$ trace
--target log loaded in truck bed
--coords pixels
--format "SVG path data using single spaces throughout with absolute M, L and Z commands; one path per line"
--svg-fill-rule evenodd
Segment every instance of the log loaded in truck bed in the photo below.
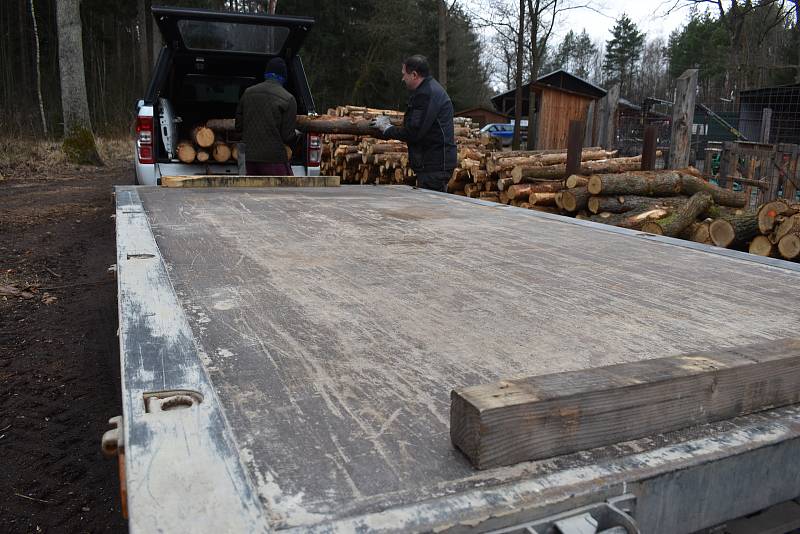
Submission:
M 797 336 L 800 272 L 796 264 L 464 198 L 403 187 L 344 187 L 328 188 L 206 188 L 117 187 L 116 210 L 123 415 L 120 441 L 131 532 L 382 531 L 455 531 L 505 529 L 585 506 L 624 507 L 642 532 L 690 532 L 800 496 L 800 406 L 790 406 L 531 462 L 477 471 L 449 441 L 450 390 L 490 382 L 779 340 Z

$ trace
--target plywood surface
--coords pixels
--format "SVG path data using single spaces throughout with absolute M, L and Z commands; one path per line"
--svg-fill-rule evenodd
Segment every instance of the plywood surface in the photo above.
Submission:
M 276 526 L 303 525 L 446 495 L 455 491 L 513 480 L 541 467 L 494 469 L 478 474 L 449 442 L 449 392 L 454 388 L 496 381 L 790 337 L 798 321 L 795 295 L 800 287 L 798 272 L 599 230 L 513 208 L 477 205 L 454 197 L 401 188 L 352 187 L 329 189 L 247 189 L 225 190 L 142 188 L 140 194 L 171 279 L 261 499 Z

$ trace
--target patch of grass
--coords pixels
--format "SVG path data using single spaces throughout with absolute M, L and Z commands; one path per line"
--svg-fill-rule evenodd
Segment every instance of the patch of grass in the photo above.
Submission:
M 62 169 L 73 169 L 81 167 L 69 163 L 59 141 L 17 138 L 15 139 L 5 139 L 0 145 L 0 182 L 11 177 L 18 178 L 44 178 L 49 174 Z M 129 138 L 105 138 L 97 137 L 95 140 L 98 151 L 106 164 L 111 167 L 131 165 L 133 157 L 133 140 Z

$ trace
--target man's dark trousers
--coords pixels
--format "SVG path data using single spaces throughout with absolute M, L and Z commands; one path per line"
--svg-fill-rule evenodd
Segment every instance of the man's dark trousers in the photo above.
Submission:
M 447 185 L 453 173 L 444 171 L 446 172 L 426 172 L 417 174 L 417 183 L 418 187 L 435 191 L 446 192 Z

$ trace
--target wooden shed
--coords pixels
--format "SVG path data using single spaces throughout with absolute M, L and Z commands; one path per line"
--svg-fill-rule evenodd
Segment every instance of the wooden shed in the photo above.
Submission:
M 595 108 L 592 104 L 606 95 L 606 90 L 560 69 L 537 79 L 534 85 L 536 96 L 536 149 L 566 148 L 570 120 L 581 120 L 591 124 L 595 122 L 593 117 Z M 500 113 L 513 117 L 515 109 L 515 89 L 492 97 L 492 103 Z M 530 84 L 523 85 L 522 113 L 523 119 L 528 117 Z

